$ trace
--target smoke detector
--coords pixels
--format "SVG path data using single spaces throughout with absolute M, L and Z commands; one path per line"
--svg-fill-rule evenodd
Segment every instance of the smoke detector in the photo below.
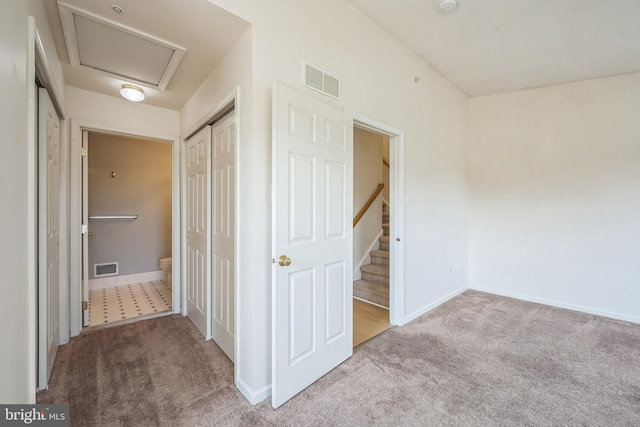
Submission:
M 457 0 L 440 0 L 439 4 L 439 8 L 440 12 L 445 13 L 450 13 L 454 11 L 457 8 L 458 4 Z

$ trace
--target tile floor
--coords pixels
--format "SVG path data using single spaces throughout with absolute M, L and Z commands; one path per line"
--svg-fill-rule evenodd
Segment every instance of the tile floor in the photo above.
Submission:
M 94 326 L 112 322 L 119 321 L 170 310 L 172 302 L 172 295 L 171 286 L 166 285 L 164 281 L 147 282 L 90 290 L 89 295 L 89 326 Z

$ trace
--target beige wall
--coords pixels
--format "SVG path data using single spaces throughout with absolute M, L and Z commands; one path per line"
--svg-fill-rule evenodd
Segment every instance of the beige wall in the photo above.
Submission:
M 470 286 L 523 298 L 640 322 L 640 283 L 636 269 L 640 256 L 640 73 L 622 76 L 471 99 L 469 178 L 471 190 L 470 243 Z
M 118 261 L 120 275 L 159 271 L 158 260 L 171 255 L 172 162 L 171 143 L 160 142 L 96 133 L 89 133 L 88 206 L 89 215 L 138 215 L 138 220 L 89 220 L 89 231 L 94 233 L 89 242 L 89 258 L 90 278 L 94 278 L 94 264 Z M 116 174 L 115 178 L 110 177 L 112 170 Z
M 380 183 L 384 183 L 383 162 L 383 143 L 384 137 L 355 127 L 354 135 L 353 194 L 353 207 L 354 217 L 360 211 Z M 368 255 L 369 249 L 381 231 L 382 199 L 381 193 L 353 230 L 353 249 L 354 281 L 360 278 L 359 266 L 370 262 Z M 365 262 L 361 263 L 364 258 Z

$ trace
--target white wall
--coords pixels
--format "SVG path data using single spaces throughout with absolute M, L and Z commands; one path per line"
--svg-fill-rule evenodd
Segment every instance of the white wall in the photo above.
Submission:
M 178 137 L 180 129 L 180 112 L 140 103 L 130 102 L 120 97 L 116 90 L 113 97 L 70 86 L 65 86 L 65 105 L 67 114 L 70 119 L 79 119 L 83 121 L 104 125 L 131 133 L 139 132 L 146 133 L 152 133 L 168 137 Z
M 362 209 L 379 184 L 384 183 L 383 168 L 387 169 L 382 162 L 384 136 L 357 128 L 354 128 L 354 156 L 353 172 L 353 207 L 354 217 Z M 353 251 L 354 281 L 361 278 L 360 266 L 370 263 L 369 251 L 373 243 L 377 242 L 378 236 L 382 230 L 382 192 L 353 229 Z
M 0 233 L 3 242 L 0 246 L 0 270 L 3 276 L 0 286 L 0 300 L 4 302 L 0 314 L 0 341 L 2 345 L 0 356 L 0 403 L 26 403 L 35 401 L 35 286 L 28 262 L 29 244 L 28 222 L 29 214 L 29 169 L 28 152 L 30 145 L 28 127 L 28 86 L 30 82 L 27 67 L 28 32 L 26 3 L 21 0 L 3 1 L 3 10 L 0 16 L 0 36 L 3 58 L 0 64 L 0 124 L 0 138 L 3 142 L 3 154 L 0 158 L 0 191 L 3 207 L 0 211 Z
M 623 319 L 640 322 L 640 278 L 636 269 L 640 260 L 640 98 L 640 73 L 623 76 L 472 99 L 470 128 L 469 177 L 471 188 L 470 244 L 470 285 L 475 288 Z
M 301 87 L 301 62 L 305 60 L 342 78 L 343 97 L 340 103 L 323 97 L 328 102 L 404 130 L 405 192 L 412 200 L 405 210 L 405 297 L 404 304 L 405 320 L 409 320 L 466 287 L 467 215 L 465 164 L 468 111 L 468 98 L 398 42 L 344 1 L 338 0 L 315 1 L 285 0 L 262 2 L 247 0 L 209 0 L 253 23 L 253 129 L 249 139 L 251 152 L 244 161 L 243 178 L 248 180 L 240 191 L 251 191 L 239 197 L 252 197 L 243 203 L 250 213 L 243 220 L 251 241 L 240 238 L 241 244 L 251 244 L 244 259 L 251 270 L 242 280 L 244 288 L 252 293 L 240 320 L 252 334 L 245 350 L 251 352 L 251 376 L 246 380 L 258 399 L 268 396 L 271 379 L 271 226 L 271 92 L 275 79 L 318 97 L 322 96 Z M 460 264 L 462 273 L 448 274 L 451 264 Z
M 35 129 L 29 120 L 35 120 L 35 80 L 33 56 L 28 58 L 28 52 L 33 52 L 34 44 L 28 25 L 28 16 L 32 16 L 44 47 L 54 82 L 61 90 L 65 83 L 47 20 L 43 0 L 8 0 L 3 2 L 0 18 L 0 36 L 3 60 L 0 65 L 0 130 L 4 153 L 0 161 L 0 193 L 3 199 L 3 206 L 11 206 L 0 213 L 0 234 L 4 242 L 0 247 L 0 268 L 3 272 L 3 279 L 0 288 L 0 300 L 7 302 L 0 311 L 0 342 L 4 343 L 0 356 L 0 403 L 35 403 L 36 347 L 36 313 L 35 238 L 35 177 Z
M 266 330 L 261 317 L 255 318 L 254 307 L 262 292 L 259 284 L 266 279 L 261 276 L 262 271 L 255 269 L 255 265 L 264 263 L 264 249 L 256 244 L 255 233 L 264 234 L 264 230 L 259 230 L 255 220 L 256 212 L 262 212 L 266 195 L 261 193 L 264 177 L 252 173 L 256 163 L 263 161 L 255 155 L 256 149 L 253 135 L 253 83 L 252 79 L 253 65 L 253 37 L 252 30 L 248 29 L 232 49 L 198 89 L 181 110 L 181 135 L 184 139 L 194 127 L 204 124 L 204 120 L 219 106 L 218 104 L 239 88 L 239 97 L 236 104 L 236 126 L 240 140 L 237 148 L 236 169 L 238 175 L 236 201 L 236 247 L 237 259 L 242 259 L 245 267 L 237 271 L 236 278 L 237 293 L 235 297 L 238 309 L 237 314 L 239 321 L 235 323 L 239 350 L 235 356 L 236 385 L 250 401 L 256 402 L 256 397 L 264 391 L 265 385 L 256 380 L 256 364 L 262 362 Z

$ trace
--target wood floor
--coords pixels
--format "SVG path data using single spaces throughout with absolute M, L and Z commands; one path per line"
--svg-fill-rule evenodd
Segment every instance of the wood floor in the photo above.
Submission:
M 353 301 L 353 346 L 355 347 L 360 344 L 383 332 L 392 326 L 389 322 L 389 310 L 354 298 Z

